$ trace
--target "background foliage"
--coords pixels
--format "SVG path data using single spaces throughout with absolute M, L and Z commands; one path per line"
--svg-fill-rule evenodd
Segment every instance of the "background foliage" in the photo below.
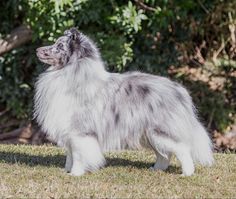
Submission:
M 12 117 L 23 119 L 31 119 L 32 99 L 35 79 L 40 72 L 44 70 L 45 66 L 38 62 L 35 56 L 35 49 L 41 45 L 51 43 L 69 27 L 74 26 L 95 40 L 102 53 L 107 69 L 114 72 L 123 72 L 129 70 L 138 70 L 171 77 L 184 84 L 190 91 L 207 126 L 212 130 L 224 131 L 235 119 L 236 79 L 235 81 L 236 55 L 235 27 L 236 23 L 236 1 L 224 0 L 158 0 L 131 0 L 127 1 L 121 0 L 74 0 L 1 0 L 0 5 L 0 37 L 4 37 L 16 27 L 22 24 L 28 24 L 33 32 L 32 42 L 11 51 L 0 57 L 0 110 L 7 110 Z

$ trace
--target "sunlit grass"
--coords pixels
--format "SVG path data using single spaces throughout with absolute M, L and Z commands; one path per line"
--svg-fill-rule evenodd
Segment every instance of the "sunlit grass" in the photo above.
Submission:
M 206 168 L 197 166 L 195 175 L 190 177 L 180 177 L 181 170 L 178 163 L 175 158 L 171 161 L 171 165 L 167 172 L 158 171 L 154 172 L 147 169 L 155 162 L 155 155 L 150 151 L 129 151 L 117 152 L 106 154 L 107 162 L 107 166 L 98 172 L 87 174 L 81 177 L 74 177 L 67 174 L 63 170 L 65 159 L 63 150 L 53 146 L 28 146 L 0 145 L 0 198 L 12 197 L 25 198 L 39 198 L 80 197 L 125 198 L 152 198 L 163 197 L 167 198 L 174 197 L 196 198 L 203 197 L 211 198 L 236 197 L 236 154 L 215 154 L 216 161 L 214 166 L 210 168 Z

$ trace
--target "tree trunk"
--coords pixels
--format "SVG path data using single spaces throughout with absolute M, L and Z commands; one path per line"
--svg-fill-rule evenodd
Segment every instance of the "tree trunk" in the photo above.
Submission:
M 0 55 L 1 55 L 8 52 L 13 49 L 18 47 L 30 41 L 31 41 L 32 37 L 32 32 L 30 28 L 25 25 L 21 25 L 15 29 L 4 39 L 0 39 Z

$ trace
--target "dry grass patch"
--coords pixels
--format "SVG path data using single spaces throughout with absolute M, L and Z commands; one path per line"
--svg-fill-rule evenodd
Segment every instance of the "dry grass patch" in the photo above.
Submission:
M 85 175 L 81 177 L 74 177 L 67 174 L 63 170 L 65 159 L 63 150 L 53 146 L 48 146 L 0 145 L 0 198 L 12 197 L 25 198 L 40 198 L 79 197 L 126 198 L 130 197 L 135 198 L 152 198 L 163 197 L 167 198 L 174 197 L 188 198 L 211 197 L 217 198 L 230 197 L 236 197 L 236 154 L 215 154 L 216 164 L 211 168 L 205 168 L 197 166 L 195 175 L 190 177 L 180 177 L 181 170 L 178 162 L 174 157 L 171 162 L 171 166 L 166 173 L 160 171 L 154 172 L 147 170 L 155 162 L 155 155 L 150 151 L 127 151 L 110 153 L 106 155 L 108 162 L 107 167 L 95 173 Z

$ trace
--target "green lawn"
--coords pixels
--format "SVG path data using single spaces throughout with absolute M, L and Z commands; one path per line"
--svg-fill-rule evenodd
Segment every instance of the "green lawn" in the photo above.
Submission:
M 215 154 L 216 161 L 214 166 L 210 168 L 205 168 L 197 166 L 195 175 L 190 177 L 180 177 L 181 170 L 178 162 L 174 157 L 171 162 L 171 166 L 167 172 L 158 171 L 154 172 L 147 169 L 154 163 L 155 157 L 151 151 L 129 151 L 117 152 L 106 154 L 108 164 L 104 169 L 92 174 L 87 174 L 82 177 L 74 177 L 69 175 L 64 172 L 63 168 L 65 160 L 64 152 L 59 148 L 52 146 L 28 146 L 0 145 L 0 198 L 5 198 L 10 197 L 17 198 L 45 198 L 74 197 L 131 198 L 152 198 L 163 197 L 167 198 L 174 197 L 188 198 L 211 197 L 217 198 L 230 197 L 236 197 L 236 154 Z

